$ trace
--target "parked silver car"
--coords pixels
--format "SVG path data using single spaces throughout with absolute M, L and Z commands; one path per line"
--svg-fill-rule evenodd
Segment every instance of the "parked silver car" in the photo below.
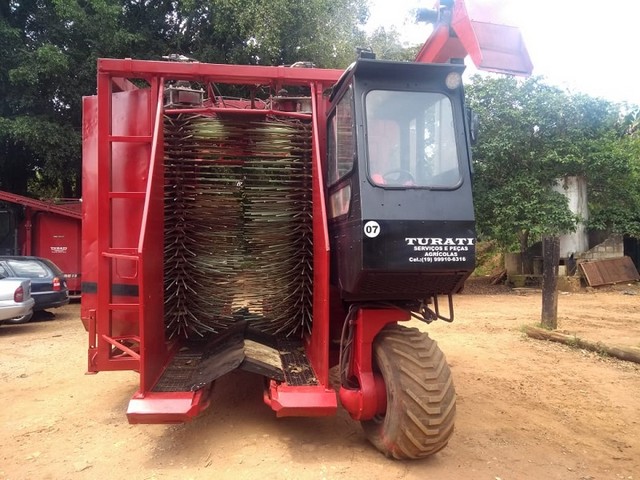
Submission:
M 31 292 L 36 304 L 34 308 L 36 312 L 47 309 L 60 307 L 69 303 L 69 297 L 67 285 L 62 271 L 52 262 L 45 258 L 30 256 L 0 256 L 0 278 L 5 277 L 28 278 L 31 282 Z
M 31 283 L 29 279 L 21 278 L 2 278 L 0 281 L 0 323 L 15 324 L 28 322 L 31 318 L 33 314 L 33 309 L 35 302 L 31 295 Z

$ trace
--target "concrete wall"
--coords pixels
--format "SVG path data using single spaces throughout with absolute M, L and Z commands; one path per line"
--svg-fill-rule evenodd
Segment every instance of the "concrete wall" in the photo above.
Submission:
M 568 257 L 572 254 L 577 254 L 587 251 L 589 247 L 587 231 L 585 225 L 589 215 L 587 201 L 587 183 L 584 177 L 571 176 L 558 180 L 554 189 L 567 197 L 569 209 L 582 219 L 578 224 L 575 232 L 560 236 L 560 257 L 564 258 Z
M 577 260 L 599 260 L 611 258 L 619 258 L 624 256 L 624 247 L 622 235 L 612 235 L 601 243 L 589 250 L 575 256 Z

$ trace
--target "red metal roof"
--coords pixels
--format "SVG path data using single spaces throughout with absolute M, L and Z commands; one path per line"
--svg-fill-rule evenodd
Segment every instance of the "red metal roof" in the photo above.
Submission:
M 43 201 L 4 191 L 0 191 L 0 200 L 23 205 L 37 210 L 50 212 L 73 218 L 80 219 L 83 217 L 79 208 L 77 208 L 78 203 L 72 204 L 61 205 L 50 202 Z

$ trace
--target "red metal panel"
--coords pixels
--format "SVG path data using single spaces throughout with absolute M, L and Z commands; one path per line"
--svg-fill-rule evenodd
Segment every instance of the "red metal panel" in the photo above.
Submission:
M 83 190 L 82 213 L 83 219 L 82 226 L 81 257 L 83 287 L 87 285 L 97 285 L 97 220 L 95 212 L 97 211 L 97 185 L 98 181 L 97 170 L 97 108 L 98 104 L 97 97 L 83 97 L 83 105 L 82 156 L 83 160 L 82 169 L 82 180 Z M 92 321 L 95 325 L 95 310 L 97 306 L 97 296 L 94 288 L 83 288 L 83 294 L 81 300 L 81 319 L 88 330 Z M 90 352 L 89 371 L 97 371 L 92 361 L 93 356 Z M 92 340 L 90 337 L 90 351 Z
M 450 29 L 448 25 L 439 25 L 434 32 L 424 44 L 416 57 L 415 61 L 419 63 L 446 63 L 452 58 L 462 58 L 466 57 L 467 53 L 457 37 L 451 35 Z
M 99 73 L 97 83 L 98 100 L 97 121 L 97 174 L 96 191 L 90 192 L 96 196 L 95 209 L 90 213 L 96 216 L 96 242 L 92 247 L 96 249 L 97 291 L 96 325 L 98 337 L 95 360 L 97 370 L 110 370 L 109 358 L 111 350 L 111 345 L 101 340 L 101 335 L 107 334 L 111 336 L 112 314 L 110 307 L 111 301 L 111 259 L 102 257 L 102 253 L 108 251 L 111 245 L 111 203 L 109 197 L 109 193 L 111 185 L 111 146 L 109 138 L 112 132 L 112 99 L 111 82 L 109 76 Z
M 269 391 L 265 392 L 264 401 L 268 405 L 276 412 L 276 417 L 307 416 L 325 416 L 334 415 L 337 410 L 337 400 L 335 391 L 322 385 L 316 386 L 292 386 L 271 381 Z
M 95 145 L 95 153 L 89 152 L 88 164 L 84 165 L 85 176 L 94 175 L 92 190 L 85 189 L 85 218 L 88 223 L 85 231 L 92 241 L 84 241 L 83 246 L 86 250 L 83 267 L 88 272 L 94 272 L 91 277 L 85 276 L 85 285 L 95 280 L 92 293 L 83 298 L 83 312 L 95 309 L 96 344 L 90 348 L 90 371 L 130 369 L 139 370 L 139 359 L 126 353 L 141 349 L 138 310 L 127 306 L 139 304 L 138 287 L 139 264 L 136 248 L 140 230 L 143 195 L 131 195 L 131 192 L 143 192 L 149 163 L 150 144 L 132 144 L 114 139 L 114 135 L 121 137 L 150 131 L 150 119 L 147 113 L 148 91 L 134 90 L 113 94 L 109 75 L 98 75 L 98 111 L 87 111 L 90 116 L 84 123 L 91 123 L 93 114 L 97 120 L 97 129 L 89 132 L 93 138 L 85 138 L 85 150 L 90 145 Z M 109 340 L 116 337 L 122 339 L 114 343 Z
M 80 291 L 81 253 L 81 223 L 78 219 L 45 212 L 40 212 L 33 217 L 33 249 L 32 254 L 50 259 L 65 273 L 67 284 L 70 291 Z
M 183 423 L 193 419 L 209 405 L 208 390 L 199 390 L 195 392 L 172 392 L 168 393 L 160 392 L 147 393 L 137 392 L 131 400 L 128 407 L 127 416 L 129 423 L 136 424 L 168 424 Z
M 475 64 L 479 69 L 494 72 L 529 76 L 532 72 L 533 67 L 520 32 L 517 27 L 481 22 L 465 19 L 465 21 L 453 25 L 454 30 Z
M 63 216 L 67 216 L 73 218 L 80 219 L 81 215 L 80 211 L 69 205 L 60 205 L 55 203 L 38 200 L 4 191 L 0 191 L 0 200 L 2 200 L 26 206 L 38 211 L 44 211 L 56 213 Z
M 148 173 L 151 150 L 150 143 L 113 142 L 111 146 L 111 155 L 112 161 L 110 175 L 103 180 L 111 192 L 119 192 L 111 194 L 110 227 L 111 247 L 137 249 L 142 217 L 144 194 Z M 112 136 L 150 136 L 151 130 L 150 121 L 151 117 L 148 113 L 149 89 L 140 89 L 112 94 Z M 114 283 L 129 284 L 135 285 L 138 281 L 133 278 L 136 268 L 133 261 L 120 260 L 115 262 Z M 138 196 L 130 194 L 137 191 Z
M 329 256 L 330 250 L 329 243 L 328 224 L 326 214 L 325 186 L 323 177 L 322 150 L 326 133 L 326 126 L 324 122 L 326 117 L 326 105 L 322 97 L 323 85 L 318 83 L 312 83 L 312 108 L 315 113 L 313 117 L 312 167 L 313 187 L 313 252 L 314 256 L 313 305 L 313 313 L 312 334 L 309 340 L 308 354 L 320 384 L 325 386 L 329 384 Z
M 164 187 L 163 164 L 164 151 L 163 118 L 163 78 L 155 79 L 152 87 L 153 97 L 149 103 L 156 107 L 152 117 L 153 139 L 151 146 L 149 170 L 138 247 L 140 262 L 139 296 L 140 300 L 140 328 L 142 356 L 140 370 L 141 380 L 140 387 L 142 392 L 150 391 L 165 367 L 169 355 L 165 344 L 163 264 L 164 244 L 162 240 L 164 233 Z
M 342 70 L 309 68 L 295 68 L 280 66 L 261 66 L 210 64 L 195 62 L 190 63 L 149 61 L 126 59 L 98 59 L 98 75 L 107 73 L 114 77 L 135 78 L 150 78 L 156 76 L 162 76 L 168 79 L 176 79 L 211 81 L 219 83 L 288 85 L 307 85 L 311 82 L 316 81 L 333 83 L 339 79 L 343 72 Z

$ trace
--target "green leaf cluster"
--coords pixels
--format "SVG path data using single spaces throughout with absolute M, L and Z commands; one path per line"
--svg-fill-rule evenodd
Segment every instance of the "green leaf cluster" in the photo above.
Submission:
M 20 193 L 30 192 L 39 196 L 78 196 L 80 189 L 81 106 L 82 96 L 95 92 L 96 60 L 98 56 L 120 55 L 126 52 L 139 35 L 122 29 L 122 10 L 119 3 L 105 0 L 13 0 L 3 3 L 0 9 L 0 57 L 4 60 L 0 66 L 0 188 Z
M 518 248 L 524 252 L 530 243 L 546 235 L 557 235 L 574 230 L 579 219 L 570 212 L 565 196 L 552 189 L 558 180 L 566 176 L 581 176 L 587 179 L 590 214 L 589 225 L 593 228 L 639 235 L 638 222 L 640 218 L 640 185 L 638 175 L 640 157 L 636 138 L 620 133 L 632 131 L 623 124 L 633 125 L 633 118 L 625 120 L 621 106 L 603 99 L 569 92 L 547 84 L 539 76 L 525 79 L 503 76 L 475 75 L 467 87 L 468 104 L 480 118 L 479 140 L 474 149 L 476 211 L 480 235 L 497 240 L 506 249 Z
M 298 61 L 309 61 L 323 68 L 345 68 L 354 60 L 356 47 L 373 44 L 386 52 L 382 58 L 398 59 L 407 57 L 396 32 L 380 31 L 369 40 L 361 29 L 368 16 L 367 0 L 5 0 L 0 3 L 0 152 L 0 189 L 41 196 L 80 196 L 82 97 L 94 94 L 96 87 L 96 64 L 99 57 L 148 59 L 160 60 L 162 56 L 177 53 L 205 62 L 235 64 L 288 65 Z

